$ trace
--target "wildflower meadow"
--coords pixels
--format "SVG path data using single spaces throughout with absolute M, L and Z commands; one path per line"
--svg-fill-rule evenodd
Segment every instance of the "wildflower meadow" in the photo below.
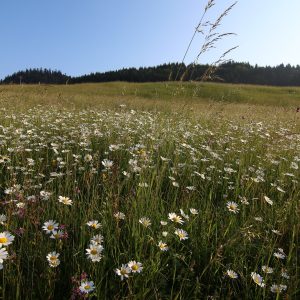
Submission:
M 110 84 L 63 86 L 7 86 L 1 87 L 0 130 L 0 204 L 0 299 L 296 299 L 300 297 L 299 248 L 300 224 L 299 190 L 300 158 L 300 117 L 294 109 L 294 103 L 299 103 L 300 93 L 292 94 L 280 89 L 202 84 L 162 85 L 158 83 L 150 85 Z M 285 101 L 277 102 L 280 92 Z

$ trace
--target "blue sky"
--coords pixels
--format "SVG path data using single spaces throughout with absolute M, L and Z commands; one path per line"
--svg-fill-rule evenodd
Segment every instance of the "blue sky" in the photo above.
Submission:
M 202 0 L 69 0 L 0 0 L 0 32 L 1 36 L 0 57 L 0 79 L 13 72 L 27 68 L 42 67 L 60 70 L 68 75 L 79 75 L 97 71 L 101 72 L 126 67 L 150 66 L 170 62 L 181 61 L 183 55 L 207 1 Z M 300 41 L 299 37 L 300 21 L 300 0 L 239 0 L 237 5 L 223 22 L 219 30 L 238 33 L 238 35 L 220 43 L 215 51 L 211 51 L 199 60 L 204 63 L 211 61 L 229 47 L 240 46 L 227 58 L 262 65 L 276 65 L 282 63 L 295 65 L 300 64 Z M 208 16 L 210 20 L 214 20 L 222 10 L 234 1 L 216 0 L 216 4 Z M 198 35 L 187 58 L 186 63 L 192 62 L 202 44 L 202 37 Z

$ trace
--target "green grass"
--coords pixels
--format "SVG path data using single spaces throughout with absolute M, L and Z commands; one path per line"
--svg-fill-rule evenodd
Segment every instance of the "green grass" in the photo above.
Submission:
M 0 135 L 0 214 L 5 214 L 7 220 L 2 221 L 0 233 L 7 231 L 14 235 L 13 243 L 1 247 L 7 249 L 9 255 L 4 260 L 0 288 L 1 299 L 69 299 L 73 295 L 77 299 L 87 298 L 102 299 L 217 299 L 297 299 L 299 295 L 299 227 L 299 171 L 300 163 L 299 114 L 295 111 L 299 103 L 300 89 L 217 84 L 175 83 L 128 84 L 118 82 L 114 83 L 61 86 L 0 86 Z M 103 234 L 103 250 L 100 262 L 93 262 L 85 255 L 94 234 Z M 132 260 L 142 262 L 142 273 L 132 273 L 123 281 L 114 271 Z M 57 220 L 63 233 L 61 238 L 53 239 L 41 228 L 47 220 Z M 86 276 L 95 283 L 95 291 L 85 296 L 77 292 L 80 283 Z M 52 250 L 60 253 L 58 267 L 50 267 L 46 257 Z M 262 288 L 251 279 L 251 271 L 262 275 L 266 286 Z M 273 284 L 288 286 L 281 294 L 272 293 L 270 289 Z M 73 202 L 71 207 L 58 202 L 59 195 L 69 197 Z M 181 241 L 175 231 L 180 228 L 187 232 L 189 238 Z M 175 213 L 185 222 L 181 224 L 168 219 L 169 213 Z M 97 219 L 103 227 L 96 229 L 89 227 L 86 223 Z M 232 213 L 227 207 L 230 201 L 237 203 L 239 209 Z M 238 279 L 231 279 L 226 272 L 232 268 L 238 275 Z M 143 217 L 149 218 L 151 225 L 146 227 L 138 221 Z M 161 240 L 169 246 L 168 251 L 161 251 L 158 245 Z M 273 274 L 263 273 L 262 266 L 273 267 Z M 51 193 L 49 200 L 43 200 L 41 190 Z M 284 251 L 284 259 L 275 258 L 274 253 Z M 114 217 L 119 211 L 125 214 L 125 220 Z M 113 162 L 111 167 L 105 168 L 105 158 Z M 197 209 L 198 214 L 192 214 L 191 208 Z M 285 270 L 289 278 L 281 276 Z
M 166 102 L 173 101 L 187 101 L 193 103 L 205 103 L 213 101 L 225 104 L 230 103 L 287 107 L 299 105 L 300 99 L 300 87 L 277 87 L 263 86 L 207 83 L 177 83 L 173 82 L 161 83 L 136 83 L 114 82 L 113 83 L 87 84 L 70 85 L 66 86 L 44 85 L 0 86 L 0 92 L 2 100 L 13 101 L 20 100 L 25 102 L 29 99 L 42 103 L 57 102 L 62 101 L 66 104 L 71 103 L 78 104 L 84 98 L 82 105 L 102 103 L 109 100 L 132 99 L 139 99 Z

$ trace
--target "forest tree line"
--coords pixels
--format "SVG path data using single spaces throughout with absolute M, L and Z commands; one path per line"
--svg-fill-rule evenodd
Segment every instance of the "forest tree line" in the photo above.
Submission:
M 283 86 L 300 86 L 300 66 L 285 65 L 281 64 L 277 66 L 253 66 L 248 63 L 242 63 L 230 61 L 218 67 L 211 76 L 206 76 L 209 65 L 188 65 L 177 63 L 170 63 L 152 67 L 126 68 L 114 71 L 104 72 L 98 72 L 80 76 L 74 77 L 63 74 L 61 71 L 45 69 L 29 69 L 17 72 L 4 78 L 1 82 L 3 84 L 62 84 L 87 83 L 105 82 L 116 81 L 139 82 L 180 81 L 178 80 L 189 81 L 193 81 L 202 80 L 204 75 L 206 80 L 217 81 L 221 81 L 227 83 L 238 83 Z

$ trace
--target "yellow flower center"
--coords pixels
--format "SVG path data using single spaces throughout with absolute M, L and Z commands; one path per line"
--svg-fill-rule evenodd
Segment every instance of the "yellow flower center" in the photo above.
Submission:
M 97 255 L 98 254 L 97 250 L 93 249 L 92 249 L 90 253 L 93 255 Z
M 48 225 L 47 228 L 49 230 L 53 230 L 54 228 L 54 226 L 52 225 Z
M 132 266 L 132 270 L 137 271 L 139 267 L 138 266 L 137 264 L 136 264 Z
M 7 242 L 9 240 L 5 237 L 0 237 L 0 243 L 2 244 Z
M 90 285 L 86 285 L 84 288 L 85 290 L 89 290 L 91 288 Z
M 50 259 L 52 261 L 56 261 L 57 257 L 56 259 L 56 256 L 51 256 Z
M 91 225 L 93 226 L 92 227 L 96 229 L 97 225 L 95 223 Z
M 120 272 L 122 276 L 123 275 L 127 275 L 128 273 L 126 269 L 125 268 L 121 268 Z
M 257 276 L 256 278 L 255 276 L 254 281 L 256 284 L 260 284 L 260 280 Z

